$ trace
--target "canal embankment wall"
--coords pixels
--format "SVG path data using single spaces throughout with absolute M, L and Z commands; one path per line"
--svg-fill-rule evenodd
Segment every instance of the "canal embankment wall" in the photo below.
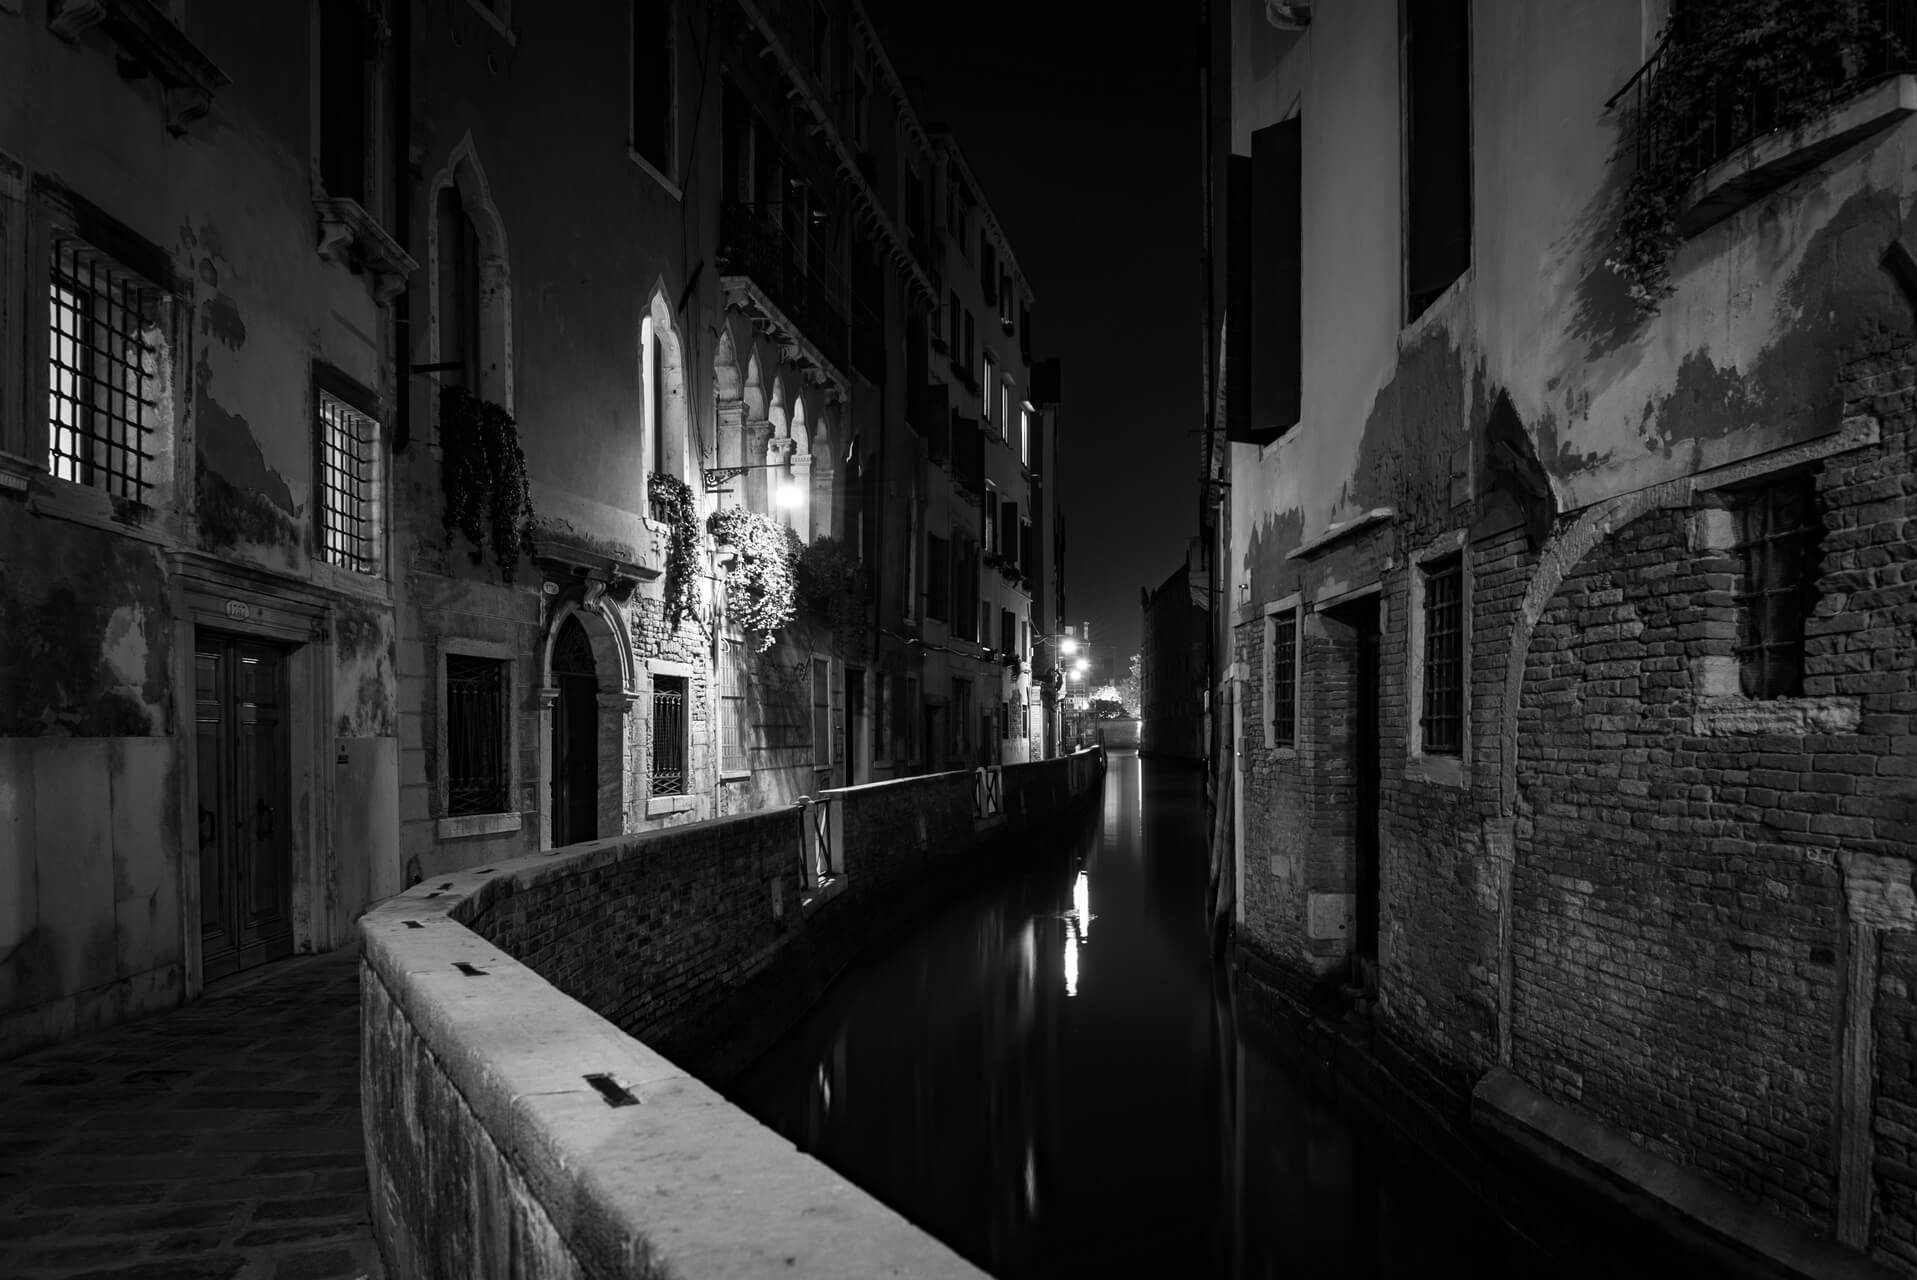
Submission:
M 362 920 L 362 1099 L 375 1228 L 393 1274 L 424 1277 L 683 1276 L 719 1274 L 977 1276 L 970 1264 L 725 1100 L 714 1085 L 792 1026 L 849 960 L 963 883 L 1084 823 L 1104 769 L 1100 751 L 1061 759 L 837 789 L 806 804 L 604 840 L 433 878 L 378 906 Z

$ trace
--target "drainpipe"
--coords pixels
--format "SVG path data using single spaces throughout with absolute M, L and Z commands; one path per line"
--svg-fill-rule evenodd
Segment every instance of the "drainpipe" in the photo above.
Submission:
M 392 44 L 396 65 L 394 82 L 392 234 L 406 252 L 411 253 L 410 190 L 411 60 L 412 0 L 404 0 L 395 6 L 397 21 L 393 23 Z M 397 381 L 394 430 L 391 438 L 395 454 L 409 448 L 411 383 L 410 287 L 400 290 L 393 299 L 392 321 L 395 335 L 395 366 Z

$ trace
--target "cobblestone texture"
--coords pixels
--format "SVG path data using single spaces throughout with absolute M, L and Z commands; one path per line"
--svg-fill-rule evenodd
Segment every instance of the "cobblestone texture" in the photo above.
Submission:
M 369 1220 L 360 1116 L 357 948 L 282 962 L 227 984 L 191 1005 L 0 1065 L 0 1274 L 12 1280 L 348 1280 L 383 1276 Z

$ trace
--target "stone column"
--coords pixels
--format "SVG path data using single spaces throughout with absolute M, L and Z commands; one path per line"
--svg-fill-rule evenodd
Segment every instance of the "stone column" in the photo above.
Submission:
M 785 511 L 788 522 L 808 544 L 812 539 L 813 533 L 810 518 L 813 504 L 812 479 L 813 455 L 809 452 L 793 453 L 790 459 L 791 481 L 800 495 L 800 504 Z
M 768 450 L 773 430 L 770 420 L 762 418 L 744 422 L 744 451 L 739 465 L 755 466 L 768 461 Z M 769 509 L 767 480 L 768 472 L 764 470 L 748 471 L 734 486 L 741 504 L 754 511 L 764 512 Z

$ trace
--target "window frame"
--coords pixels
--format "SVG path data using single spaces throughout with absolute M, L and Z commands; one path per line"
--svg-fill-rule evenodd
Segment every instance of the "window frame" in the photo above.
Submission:
M 44 484 L 40 508 L 45 514 L 111 529 L 125 536 L 158 542 L 159 533 L 115 516 L 128 507 L 158 512 L 175 510 L 191 501 L 191 490 L 180 460 L 193 454 L 190 426 L 182 411 L 192 360 L 192 297 L 162 251 L 88 201 L 45 175 L 34 175 L 30 199 L 22 171 L 0 153 L 0 209 L 7 217 L 0 229 L 0 249 L 24 245 L 25 281 L 6 302 L 27 296 L 20 317 L 25 330 L 0 357 L 0 374 L 18 373 L 15 385 L 26 390 L 16 433 L 0 438 L 0 451 L 16 447 L 23 481 L 30 475 Z M 48 412 L 52 350 L 51 281 L 56 244 L 62 237 L 76 239 L 155 293 L 157 308 L 163 312 L 157 356 L 155 422 L 146 442 L 153 453 L 151 479 L 139 499 L 118 498 L 101 487 L 61 478 L 51 468 L 52 424 Z M 11 351 L 24 354 L 25 368 L 6 364 Z M 12 417 L 0 404 L 0 425 Z
M 1266 604 L 1261 629 L 1261 659 L 1262 669 L 1261 712 L 1264 747 L 1284 757 L 1295 756 L 1299 743 L 1303 704 L 1302 660 L 1304 633 L 1302 594 L 1294 593 Z M 1286 736 L 1281 739 L 1277 731 L 1276 664 L 1275 637 L 1280 617 L 1289 619 L 1292 631 L 1289 677 L 1291 713 Z
M 1472 742 L 1473 577 L 1467 530 L 1454 530 L 1415 552 L 1408 561 L 1406 662 L 1408 673 L 1405 707 L 1407 756 L 1406 777 L 1461 788 L 1469 785 Z M 1455 558 L 1458 567 L 1459 651 L 1459 740 L 1456 750 L 1431 750 L 1426 747 L 1424 728 L 1426 694 L 1427 584 L 1432 570 Z
M 629 159 L 658 182 L 675 200 L 683 200 L 683 190 L 678 176 L 681 145 L 680 133 L 679 16 L 677 0 L 656 0 L 663 9 L 666 34 L 665 65 L 667 69 L 665 100 L 664 145 L 667 153 L 664 168 L 639 150 L 636 130 L 639 80 L 636 0 L 627 0 L 628 34 L 628 83 L 626 131 L 626 148 Z
M 1413 50 L 1411 14 L 1429 12 L 1419 7 L 1421 0 L 1399 0 L 1397 16 L 1400 96 L 1401 242 L 1400 267 L 1401 274 L 1402 328 L 1413 329 L 1470 275 L 1475 261 L 1476 198 L 1475 190 L 1475 79 L 1473 72 L 1475 37 L 1469 0 L 1458 0 L 1464 19 L 1464 214 L 1464 257 L 1461 266 L 1443 287 L 1430 294 L 1420 306 L 1413 292 L 1413 227 L 1420 221 L 1416 205 L 1414 117 L 1418 110 L 1413 98 Z
M 729 623 L 720 630 L 717 681 L 719 768 L 721 782 L 748 778 L 751 774 L 751 733 L 749 692 L 750 678 L 747 644 L 743 629 Z M 730 723 L 728 702 L 736 702 L 737 726 Z M 728 747 L 736 744 L 737 758 L 729 762 Z M 736 728 L 737 743 L 731 743 Z
M 312 376 L 315 459 L 313 507 L 316 561 L 353 578 L 383 580 L 389 572 L 387 486 L 390 472 L 385 455 L 387 429 L 379 399 L 368 390 L 330 365 L 315 361 Z M 372 568 L 364 569 L 332 559 L 328 548 L 330 510 L 327 457 L 328 449 L 324 403 L 329 398 L 369 422 L 372 429 L 367 462 L 371 470 L 368 524 L 371 531 L 364 535 Z
M 1740 695 L 1752 701 L 1771 702 L 1803 696 L 1807 650 L 1806 622 L 1813 616 L 1820 596 L 1821 544 L 1827 531 L 1819 509 L 1815 476 L 1809 470 L 1797 470 L 1724 492 L 1735 520 L 1736 540 L 1729 549 L 1737 564 L 1737 583 L 1731 596 L 1738 629 L 1732 655 L 1737 662 Z M 1751 587 L 1756 550 L 1795 542 L 1801 561 L 1796 581 L 1785 587 Z M 1759 509 L 1774 517 L 1776 500 L 1793 489 L 1810 520 L 1788 531 L 1770 527 L 1753 537 L 1750 518 Z M 1787 600 L 1796 596 L 1793 633 L 1782 640 L 1766 638 L 1770 608 L 1753 609 L 1753 601 Z M 1780 648 L 1793 656 L 1795 668 L 1783 687 L 1773 687 L 1768 683 L 1769 655 Z M 1754 682 L 1748 653 L 1754 648 L 1761 662 Z M 1745 636 L 1755 631 L 1756 644 L 1746 643 Z
M 433 783 L 437 814 L 435 834 L 441 840 L 519 831 L 524 821 L 522 809 L 513 807 L 521 802 L 523 782 L 519 754 L 521 731 L 518 711 L 522 677 L 519 654 L 512 645 L 460 637 L 445 637 L 439 641 L 436 654 L 437 700 L 435 711 L 436 757 Z M 501 663 L 503 672 L 501 699 L 506 777 L 505 809 L 483 814 L 450 815 L 450 736 L 448 686 L 450 657 L 481 658 Z

